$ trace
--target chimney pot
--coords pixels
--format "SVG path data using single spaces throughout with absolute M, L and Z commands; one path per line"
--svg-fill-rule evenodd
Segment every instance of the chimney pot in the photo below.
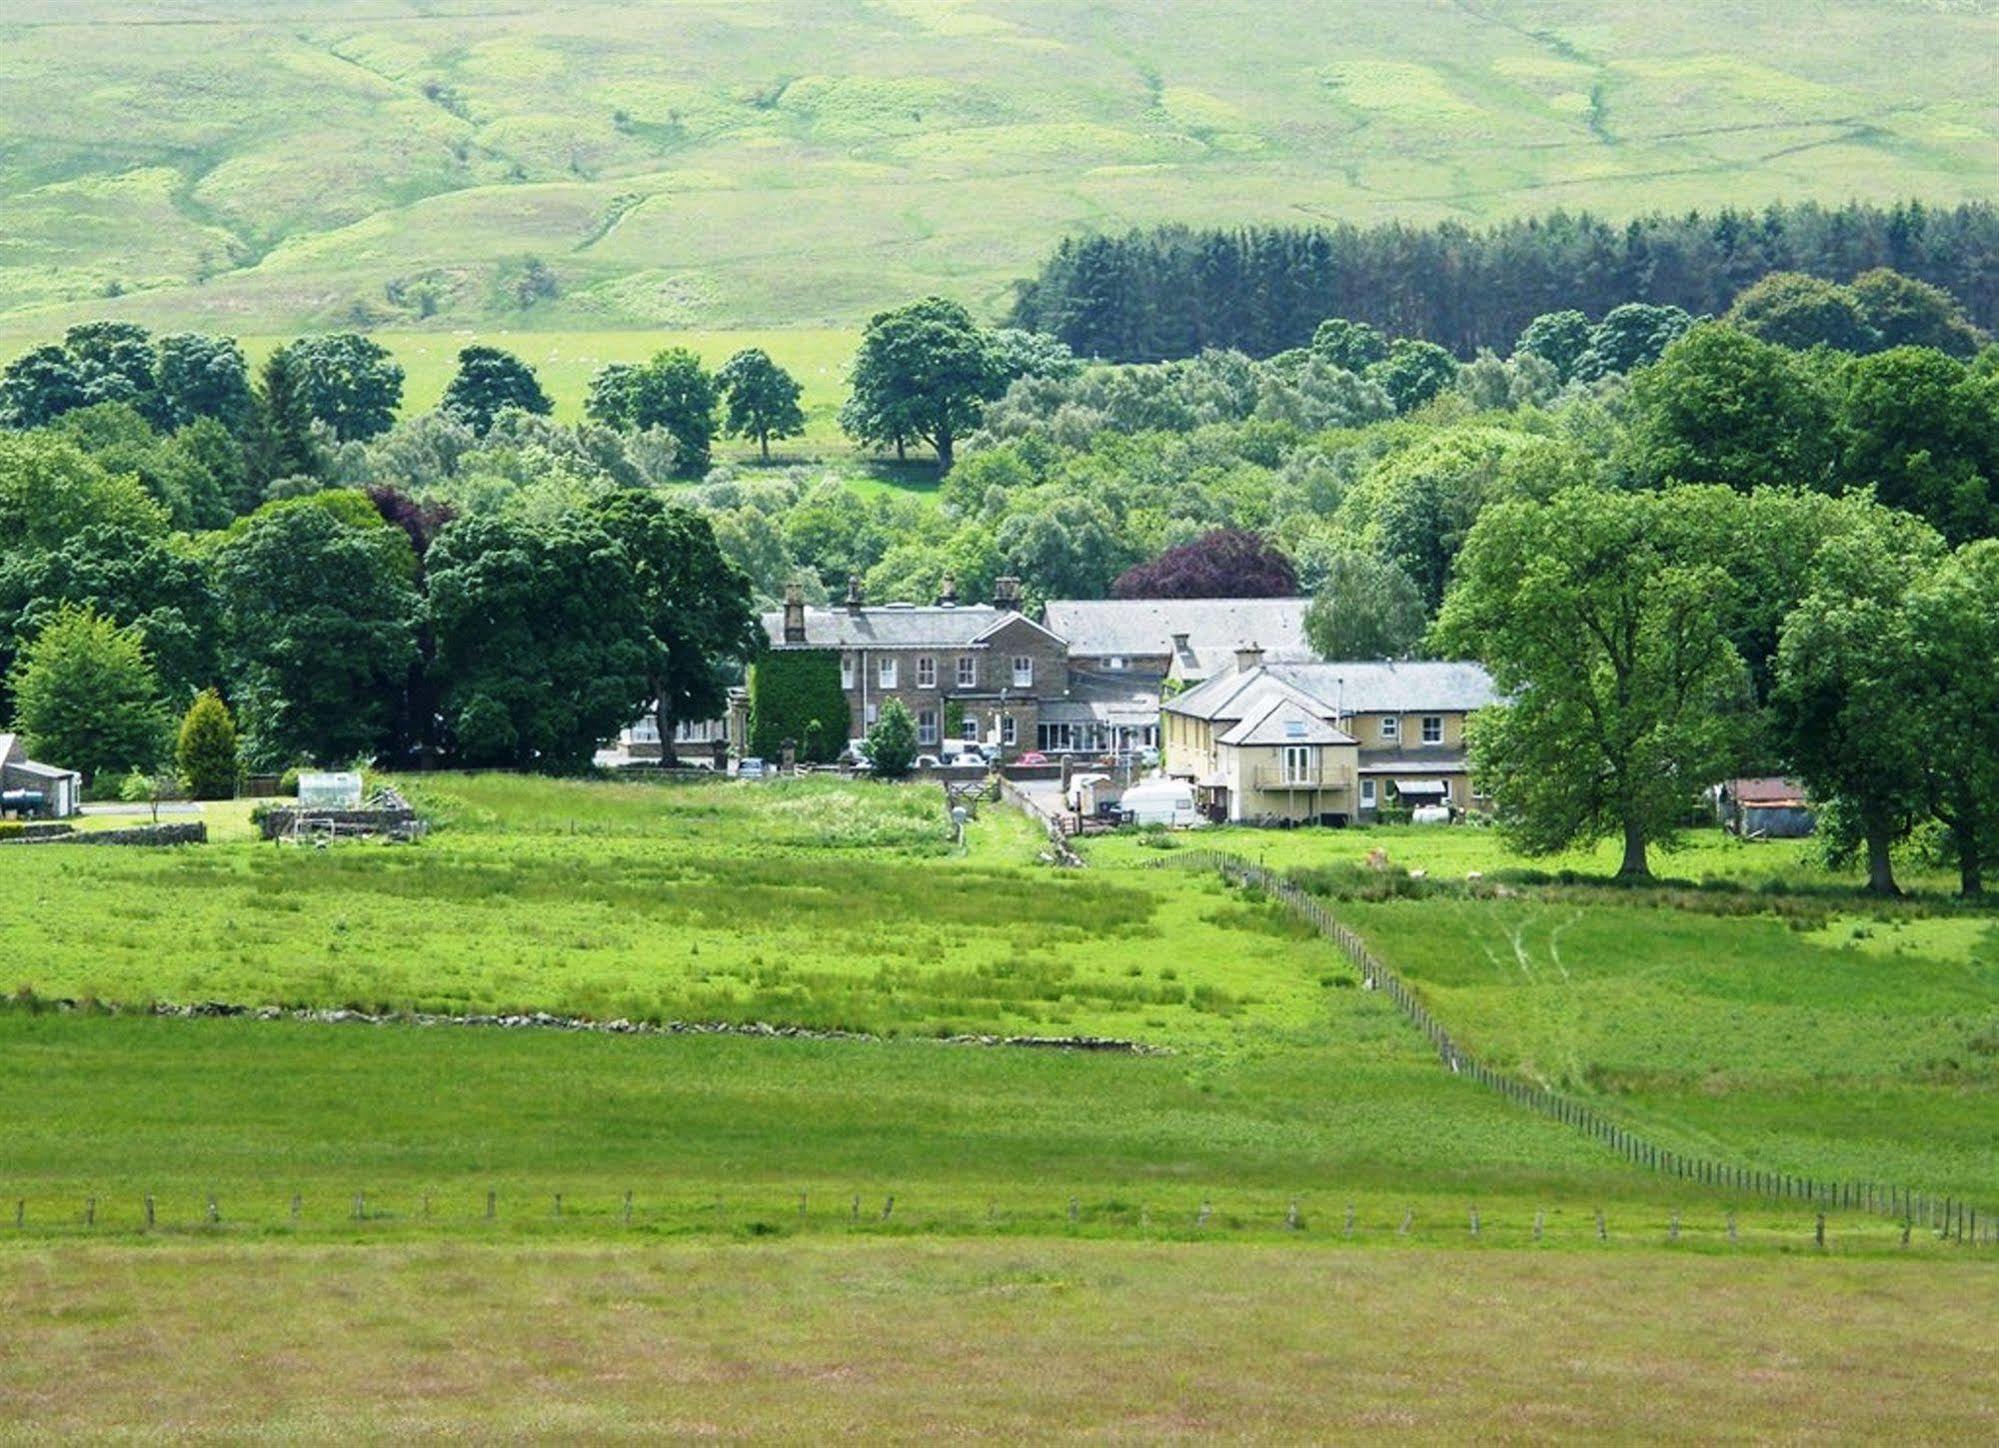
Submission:
M 1020 579 L 1012 576 L 1003 576 L 995 580 L 994 599 L 994 607 L 1001 611 L 1011 611 L 1018 608 L 1020 596 Z
M 846 607 L 850 613 L 859 613 L 863 605 L 863 589 L 861 577 L 857 572 L 849 575 Z
M 1238 673 L 1247 673 L 1261 666 L 1264 650 L 1253 641 L 1238 647 L 1235 651 L 1236 669 Z
M 947 572 L 943 576 L 940 583 L 938 598 L 939 605 L 947 607 L 955 606 L 957 602 L 957 593 L 955 575 Z
M 796 582 L 786 584 L 783 611 L 783 641 L 788 644 L 803 644 L 806 640 L 804 596 L 802 587 Z

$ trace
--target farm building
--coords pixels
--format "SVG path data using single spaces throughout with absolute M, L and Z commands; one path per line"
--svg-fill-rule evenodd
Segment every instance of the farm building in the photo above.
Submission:
M 1725 782 L 1718 791 L 1721 821 L 1730 832 L 1747 839 L 1808 837 L 1815 831 L 1815 817 L 1799 781 L 1782 777 L 1739 778 Z
M 17 734 L 0 734 L 0 813 L 37 814 L 53 818 L 65 818 L 75 814 L 81 803 L 81 776 L 78 772 L 29 760 Z

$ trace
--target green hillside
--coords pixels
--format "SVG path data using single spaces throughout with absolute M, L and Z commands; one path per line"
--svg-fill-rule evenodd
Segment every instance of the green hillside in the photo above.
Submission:
M 467 0 L 13 0 L 0 20 L 0 333 L 33 334 L 110 310 L 158 325 L 265 334 L 333 323 L 568 330 L 844 326 L 880 304 L 936 288 L 990 310 L 1062 233 L 1140 223 L 1481 218 L 1568 205 L 1620 213 L 1789 198 L 1954 200 L 1980 192 L 1999 168 L 1999 111 L 1990 86 L 1999 19 L 1991 0 L 1846 0 L 1747 7 L 1732 0 L 1325 0 L 1287 7 L 1233 0 L 618 0 L 497 8 Z

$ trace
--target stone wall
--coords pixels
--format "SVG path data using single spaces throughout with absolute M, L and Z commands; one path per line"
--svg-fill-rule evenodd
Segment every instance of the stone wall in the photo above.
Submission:
M 0 841 L 0 845 L 117 845 L 162 846 L 207 843 L 206 822 L 192 822 L 136 826 L 117 830 L 81 831 L 50 835 L 34 835 Z

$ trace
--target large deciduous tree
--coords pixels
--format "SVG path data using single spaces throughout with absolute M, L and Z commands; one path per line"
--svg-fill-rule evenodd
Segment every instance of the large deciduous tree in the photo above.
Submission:
M 1699 792 L 1725 775 L 1735 759 L 1746 694 L 1744 665 L 1723 631 L 1729 582 L 1713 551 L 1715 492 L 1695 488 L 1641 495 L 1575 488 L 1544 503 L 1513 501 L 1487 508 L 1467 541 L 1434 635 L 1443 652 L 1484 661 L 1506 701 L 1479 713 L 1472 728 L 1473 769 L 1496 802 L 1503 830 L 1528 854 L 1550 853 L 1613 834 L 1624 841 L 1619 878 L 1649 878 L 1649 847 L 1671 839 Z
M 755 438 L 763 461 L 770 461 L 770 439 L 800 436 L 806 423 L 800 403 L 803 387 L 761 348 L 748 348 L 733 354 L 721 368 L 716 379 L 726 399 L 725 430 L 731 435 Z
M 79 771 L 86 785 L 134 766 L 149 768 L 160 758 L 166 735 L 166 717 L 160 706 L 158 680 L 146 655 L 142 633 L 82 608 L 66 607 L 45 623 L 20 656 L 12 678 L 16 723 L 31 752 L 49 762 Z
M 1134 599 L 1255 598 L 1295 596 L 1299 585 L 1293 563 L 1273 541 L 1252 531 L 1214 530 L 1119 575 L 1112 590 L 1116 597 Z
M 1934 536 L 1886 521 L 1878 528 L 1854 531 L 1829 540 L 1814 559 L 1812 586 L 1787 617 L 1780 638 L 1772 710 L 1789 764 L 1818 799 L 1836 801 L 1851 814 L 1866 850 L 1870 891 L 1897 895 L 1891 850 L 1926 810 L 1926 764 L 1934 743 L 1913 697 L 1919 670 L 1908 596 L 1912 581 L 1934 556 Z
M 241 522 L 216 555 L 215 575 L 224 610 L 225 660 L 245 731 L 246 756 L 259 767 L 279 767 L 303 758 L 326 764 L 373 756 L 389 738 L 398 712 L 398 697 L 415 654 L 414 629 L 418 608 L 407 545 L 359 494 L 337 494 L 272 504 Z M 336 507 L 337 499 L 349 497 L 355 507 Z
M 302 337 L 284 348 L 293 366 L 298 396 L 308 416 L 330 428 L 339 441 L 365 441 L 389 430 L 401 403 L 405 373 L 385 347 L 358 333 L 330 333 Z
M 878 313 L 868 322 L 852 369 L 852 393 L 840 413 L 842 427 L 860 443 L 895 447 L 900 457 L 910 442 L 925 441 L 935 449 L 940 470 L 948 472 L 954 460 L 956 441 L 978 426 L 984 404 L 1005 386 L 1001 363 L 986 335 L 961 304 L 931 296 L 895 310 Z
M 707 517 L 666 502 L 653 492 L 628 491 L 612 495 L 598 513 L 605 528 L 624 548 L 631 570 L 631 588 L 645 626 L 647 684 L 665 759 L 672 760 L 674 728 L 679 721 L 713 718 L 723 710 L 730 681 L 759 653 L 766 639 L 752 606 L 748 581 L 721 553 Z
M 1630 425 L 1625 467 L 1640 482 L 1724 483 L 1742 490 L 1764 485 L 1828 486 L 1831 461 L 1831 404 L 1798 354 L 1722 324 L 1697 325 L 1669 347 L 1657 362 L 1633 375 L 1629 399 Z
M 187 333 L 162 336 L 157 343 L 156 376 L 161 417 L 165 425 L 180 428 L 201 419 L 212 419 L 233 431 L 241 429 L 249 418 L 252 405 L 248 365 L 240 344 L 232 337 Z
M 716 412 L 719 396 L 715 379 L 689 348 L 666 348 L 642 365 L 611 364 L 592 378 L 585 412 L 594 421 L 628 432 L 659 428 L 671 435 L 678 450 L 677 467 L 683 475 L 700 476 L 709 466 L 716 429 Z
M 1929 809 L 1948 830 L 1964 897 L 1975 898 L 1984 892 L 1983 866 L 1999 851 L 1999 540 L 1985 539 L 1967 545 L 1929 569 L 1912 587 L 1907 604 L 1915 673 L 1906 707 L 1918 715 L 1926 736 L 1925 769 Z
M 442 710 L 458 761 L 471 765 L 566 772 L 586 767 L 597 747 L 640 714 L 646 702 L 651 642 L 630 559 L 623 545 L 589 512 L 571 507 L 542 517 L 495 515 L 466 517 L 446 527 L 428 552 L 427 575 Z
M 1872 488 L 1881 501 L 1925 518 L 1954 544 L 1991 533 L 1999 520 L 1999 389 L 1947 356 L 1927 348 L 1898 348 L 1848 362 L 1836 423 L 1839 479 L 1848 490 Z
M 464 421 L 479 436 L 484 437 L 501 411 L 511 407 L 545 417 L 553 407 L 531 367 L 514 354 L 495 347 L 478 345 L 464 347 L 458 354 L 458 368 L 442 399 L 441 409 Z
M 1578 364 L 1592 342 L 1594 326 L 1582 311 L 1570 309 L 1541 314 L 1534 318 L 1522 331 L 1515 345 L 1515 352 L 1541 358 L 1554 367 L 1558 381 L 1565 385 L 1574 375 Z
M 1325 563 L 1324 578 L 1306 615 L 1306 634 L 1315 652 L 1331 661 L 1405 658 L 1421 641 L 1428 621 L 1421 594 L 1405 572 L 1392 562 L 1355 550 L 1334 553 Z

